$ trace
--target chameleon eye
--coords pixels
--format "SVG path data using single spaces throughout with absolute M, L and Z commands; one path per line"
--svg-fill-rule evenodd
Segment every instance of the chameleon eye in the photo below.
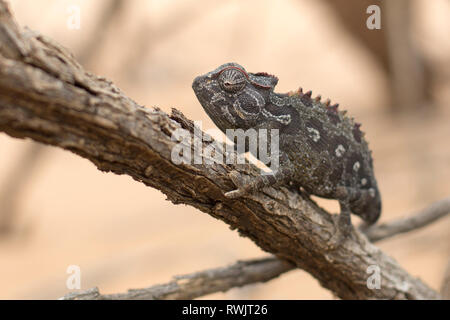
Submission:
M 241 90 L 245 87 L 247 78 L 246 74 L 239 70 L 235 68 L 224 69 L 221 73 L 218 80 L 220 85 L 222 89 L 228 92 L 233 93 L 239 92 Z

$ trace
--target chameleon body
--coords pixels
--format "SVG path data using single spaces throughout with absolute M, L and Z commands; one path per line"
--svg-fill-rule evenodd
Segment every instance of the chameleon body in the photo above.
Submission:
M 277 77 L 266 73 L 250 73 L 237 63 L 227 63 L 212 71 L 195 79 L 192 86 L 197 97 L 206 112 L 216 125 L 224 132 L 228 129 L 279 129 L 279 169 L 272 175 L 261 175 L 249 183 L 244 183 L 235 175 L 231 177 L 239 189 L 226 193 L 226 197 L 237 198 L 256 191 L 265 186 L 276 184 L 284 184 L 298 188 L 310 194 L 339 201 L 341 210 L 336 233 L 330 240 L 332 246 L 345 240 L 351 228 L 350 213 L 358 215 L 368 224 L 374 224 L 381 214 L 381 199 L 374 174 L 372 156 L 359 124 L 338 110 L 338 104 L 330 105 L 329 100 L 322 102 L 320 96 L 312 99 L 311 91 L 305 92 L 301 90 L 284 94 L 275 93 L 274 88 L 278 81 Z

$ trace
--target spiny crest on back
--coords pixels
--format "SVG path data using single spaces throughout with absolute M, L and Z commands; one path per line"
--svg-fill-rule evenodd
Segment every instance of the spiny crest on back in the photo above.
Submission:
M 361 142 L 361 140 L 365 134 L 360 130 L 361 124 L 354 121 L 354 119 L 347 116 L 347 110 L 339 110 L 339 103 L 331 104 L 330 98 L 325 100 L 326 101 L 321 101 L 322 97 L 319 95 L 312 99 L 312 91 L 303 92 L 303 88 L 299 87 L 300 88 L 295 91 L 288 92 L 288 96 L 293 97 L 297 97 L 307 106 L 317 105 L 327 110 L 327 114 L 329 115 L 331 121 L 336 124 L 342 121 L 348 121 L 353 127 L 353 134 L 356 141 Z
M 313 103 L 319 105 L 324 108 L 335 113 L 337 113 L 339 104 L 330 105 L 331 102 L 329 98 L 323 103 L 321 100 L 321 95 L 319 95 L 314 98 L 312 98 L 312 91 L 310 90 L 304 93 L 302 88 L 300 87 L 298 90 L 289 92 L 287 96 L 294 96 L 307 101 L 306 105 L 310 105 Z

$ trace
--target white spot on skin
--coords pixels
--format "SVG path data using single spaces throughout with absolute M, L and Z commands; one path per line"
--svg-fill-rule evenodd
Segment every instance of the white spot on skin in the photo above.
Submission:
M 346 150 L 345 149 L 342 145 L 338 145 L 338 146 L 335 151 L 337 157 L 342 157 L 342 156 Z
M 282 123 L 286 125 L 288 125 L 291 121 L 291 115 L 287 114 L 289 115 L 282 115 L 278 116 L 278 119 L 277 120 Z
M 270 119 L 274 119 L 279 122 L 285 125 L 288 125 L 291 121 L 291 117 L 289 114 L 285 115 L 274 115 L 265 109 L 263 107 L 262 112 L 264 115 L 265 116 Z
M 226 101 L 224 96 L 222 94 L 218 93 L 214 93 L 214 94 L 211 99 L 211 102 L 214 103 L 218 101 L 224 100 L 225 101 Z
M 360 164 L 357 160 L 357 162 L 355 162 L 353 166 L 353 169 L 356 173 L 360 168 Z
M 372 188 L 371 187 L 368 191 L 370 196 L 373 198 L 375 197 L 375 190 Z
M 270 101 L 275 105 L 281 107 L 285 105 L 284 99 L 281 98 L 274 94 L 271 94 L 270 97 Z
M 365 178 L 364 177 L 361 181 L 361 185 L 364 186 L 367 184 L 367 179 Z
M 307 130 L 310 134 L 310 136 L 314 142 L 317 142 L 320 138 L 320 133 L 317 129 L 309 127 L 307 127 Z

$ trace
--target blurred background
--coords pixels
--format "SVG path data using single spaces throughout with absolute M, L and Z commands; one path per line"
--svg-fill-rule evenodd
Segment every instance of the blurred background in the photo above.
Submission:
M 395 1 L 335 0 L 225 0 L 97 0 L 93 1 L 59 0 L 10 0 L 17 22 L 54 39 L 68 48 L 87 69 L 110 79 L 139 104 L 170 111 L 171 107 L 179 109 L 190 119 L 203 121 L 203 130 L 214 127 L 194 96 L 191 86 L 194 77 L 209 71 L 226 62 L 238 62 L 251 72 L 264 71 L 279 76 L 278 92 L 286 92 L 301 87 L 339 104 L 360 122 L 373 151 L 375 170 L 383 199 L 382 221 L 389 221 L 412 213 L 450 194 L 450 2 L 446 0 L 399 0 Z M 66 270 L 69 265 L 80 265 L 82 289 L 98 286 L 102 293 L 115 293 L 169 281 L 172 276 L 230 264 L 239 259 L 261 257 L 267 254 L 224 224 L 190 207 L 169 203 L 161 192 L 147 187 L 126 176 L 102 173 L 91 163 L 67 151 L 9 137 L 0 132 L 0 299 L 54 299 L 66 294 Z M 413 275 L 421 278 L 432 287 L 438 290 L 450 252 L 450 219 L 446 218 L 424 229 L 381 242 L 379 246 Z M 307 273 L 296 269 L 270 282 L 206 296 L 211 299 L 333 299 L 332 295 Z M 381 30 L 368 30 L 366 8 L 373 3 L 381 7 Z M 80 16 L 80 29 L 71 29 L 69 23 L 78 9 Z M 333 212 L 339 211 L 336 202 L 319 200 L 320 204 Z

